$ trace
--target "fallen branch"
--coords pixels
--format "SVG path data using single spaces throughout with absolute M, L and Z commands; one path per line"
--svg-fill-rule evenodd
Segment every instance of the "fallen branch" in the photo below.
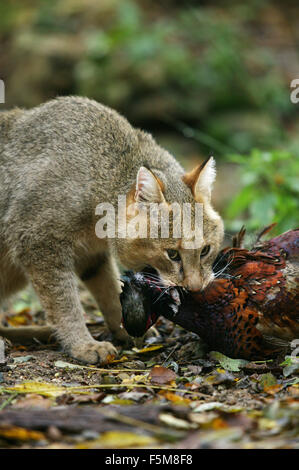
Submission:
M 36 344 L 36 342 L 46 344 L 52 344 L 56 342 L 55 337 L 55 331 L 53 327 L 49 325 L 43 326 L 35 326 L 9 327 L 5 327 L 0 325 L 0 337 L 3 337 L 11 341 L 11 342 L 23 345 Z M 97 324 L 86 324 L 87 327 L 92 335 L 96 336 L 104 332 L 105 328 L 101 325 Z
M 171 392 L 180 393 L 196 396 L 200 398 L 202 397 L 206 397 L 206 395 L 199 392 L 194 391 L 186 389 L 180 389 L 175 387 L 171 387 L 160 385 L 153 385 L 149 383 L 123 383 L 117 384 L 97 384 L 89 385 L 67 386 L 58 386 L 56 391 L 54 390 L 55 393 L 59 392 L 64 393 L 85 394 L 87 390 L 100 389 L 107 389 L 126 388 L 130 390 L 137 388 L 144 388 L 156 390 L 162 390 Z M 11 393 L 26 394 L 35 392 L 35 393 L 48 396 L 49 394 L 49 389 L 40 387 L 35 391 L 32 389 L 21 388 L 22 384 L 10 387 L 0 387 L 0 393 Z
M 23 344 L 33 344 L 35 341 L 43 343 L 55 342 L 54 335 L 54 329 L 49 326 L 35 326 L 13 327 L 6 327 L 0 326 L 0 336 L 4 337 L 8 339 L 14 343 Z
M 2 411 L 0 415 L 0 430 L 2 426 L 17 426 L 28 429 L 46 430 L 51 426 L 57 427 L 60 431 L 65 432 L 77 433 L 87 429 L 99 432 L 105 432 L 110 430 L 123 431 L 130 430 L 135 427 L 142 428 L 149 432 L 169 434 L 171 430 L 160 425 L 159 416 L 160 412 L 171 412 L 176 413 L 176 407 L 169 405 L 158 405 L 154 407 L 143 404 L 144 405 L 125 406 L 121 408 L 121 413 L 118 407 L 111 406 L 109 412 L 101 409 L 95 409 L 91 407 L 56 409 L 42 410 L 32 409 L 28 410 L 24 409 L 16 410 L 10 409 Z

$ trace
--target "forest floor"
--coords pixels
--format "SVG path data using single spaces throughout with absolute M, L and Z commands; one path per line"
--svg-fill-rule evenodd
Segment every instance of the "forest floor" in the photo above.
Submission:
M 119 356 L 105 367 L 83 366 L 70 358 L 60 350 L 57 344 L 16 346 L 5 340 L 5 360 L 0 367 L 0 448 L 77 448 L 81 449 L 110 448 L 192 449 L 201 448 L 299 448 L 299 381 L 295 367 L 282 364 L 283 359 L 263 362 L 251 362 L 230 359 L 216 352 L 207 351 L 198 337 L 162 319 L 158 324 L 159 335 L 150 338 L 142 349 L 119 350 Z M 3 325 L 18 326 L 44 323 L 43 313 L 32 298 L 31 292 L 25 292 L 0 314 L 0 320 Z M 108 339 L 108 335 L 103 326 L 103 320 L 87 293 L 82 290 L 81 295 L 87 318 L 97 339 Z

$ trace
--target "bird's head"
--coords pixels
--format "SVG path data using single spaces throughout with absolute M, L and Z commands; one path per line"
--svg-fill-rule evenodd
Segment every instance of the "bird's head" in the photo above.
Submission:
M 122 324 L 130 336 L 135 337 L 142 337 L 151 326 L 157 321 L 158 317 L 162 314 L 171 319 L 177 312 L 181 301 L 180 297 L 179 290 L 175 288 L 164 287 L 158 277 L 153 277 L 154 275 L 147 272 L 134 273 L 129 270 L 122 278 L 123 284 L 120 299 L 122 307 Z

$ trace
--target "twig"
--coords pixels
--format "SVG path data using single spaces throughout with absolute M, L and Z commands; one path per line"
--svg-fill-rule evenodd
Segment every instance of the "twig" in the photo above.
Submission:
M 169 391 L 180 393 L 202 396 L 201 393 L 189 390 L 180 389 L 173 387 L 169 387 L 147 384 L 94 384 L 96 385 L 82 386 L 75 386 L 69 387 L 59 386 L 60 390 L 52 390 L 47 389 L 29 390 L 14 390 L 14 387 L 8 388 L 0 388 L 0 393 L 21 393 L 25 394 L 27 393 L 48 394 L 52 392 L 54 393 L 59 391 L 68 393 L 71 392 L 76 392 L 77 389 L 79 394 L 81 390 L 99 389 L 112 388 L 148 388 Z
M 139 420 L 138 419 L 123 415 L 111 410 L 108 410 L 104 408 L 101 408 L 101 413 L 105 415 L 107 417 L 125 424 L 140 428 L 153 433 L 156 434 L 161 434 L 161 427 Z
M 128 373 L 141 372 L 150 372 L 151 369 L 110 369 L 100 368 L 89 366 L 84 366 L 82 365 L 69 363 L 69 367 L 66 362 L 65 367 L 59 367 L 62 369 L 72 368 L 71 366 L 76 366 L 72 369 L 78 368 L 79 369 L 87 369 L 91 371 L 97 372 L 108 373 L 120 373 L 124 372 Z M 13 367 L 21 366 L 21 367 L 25 364 L 21 363 L 17 363 L 13 365 L 15 366 Z M 58 366 L 54 366 L 57 367 L 58 369 Z
M 7 398 L 0 406 L 0 411 L 4 409 L 5 407 L 11 403 L 18 394 L 18 392 L 15 392 Z
M 40 326 L 36 325 L 25 326 L 17 327 L 5 327 L 0 325 L 0 335 L 8 339 L 14 343 L 22 344 L 26 345 L 30 344 L 43 343 L 55 343 L 55 331 L 53 327 L 49 325 Z M 97 331 L 92 331 L 95 329 L 93 323 L 86 326 L 91 332 L 93 334 L 97 334 Z
M 48 343 L 52 339 L 54 332 L 53 328 L 49 326 L 35 326 L 13 327 L 4 327 L 0 326 L 0 335 L 6 338 L 15 343 L 24 344 L 34 344 L 34 338 L 39 341 L 43 343 Z
M 164 360 L 163 365 L 167 362 L 170 357 L 174 352 L 180 345 L 178 342 L 172 349 L 166 359 Z

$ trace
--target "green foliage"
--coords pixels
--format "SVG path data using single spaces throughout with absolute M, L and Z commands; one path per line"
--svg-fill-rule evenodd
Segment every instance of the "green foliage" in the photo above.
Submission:
M 189 123 L 198 123 L 204 139 L 199 139 L 202 152 L 219 150 L 213 144 L 213 139 L 235 151 L 246 152 L 254 145 L 263 148 L 283 141 L 281 117 L 296 110 L 289 100 L 289 88 L 277 69 L 274 56 L 269 50 L 256 44 L 243 23 L 243 16 L 256 18 L 260 9 L 254 5 L 245 11 L 240 9 L 228 16 L 217 14 L 213 8 L 193 7 L 170 10 L 166 18 L 163 14 L 153 22 L 149 20 L 144 9 L 136 1 L 124 0 L 115 4 L 113 24 L 91 30 L 85 35 L 86 54 L 78 63 L 75 70 L 76 84 L 79 93 L 88 95 L 125 111 L 126 115 L 135 121 L 147 119 L 170 122 L 176 127 L 179 120 Z
M 298 156 L 286 151 L 280 150 L 274 150 L 270 152 L 253 149 L 249 156 L 239 155 L 234 155 L 230 157 L 231 161 L 239 164 L 241 169 L 241 180 L 243 188 L 237 196 L 233 198 L 225 214 L 230 228 L 237 231 L 244 222 L 248 230 L 258 230 L 267 225 L 277 221 L 276 234 L 299 226 L 299 160 Z
M 228 2 L 229 8 L 213 1 L 201 3 L 149 2 L 145 0 L 87 0 L 83 2 L 76 0 L 48 0 L 24 2 L 20 0 L 10 0 L 0 5 L 0 38 L 5 44 L 1 72 L 7 79 L 7 104 L 30 107 L 60 94 L 82 94 L 116 108 L 135 124 L 149 129 L 152 123 L 156 129 L 163 122 L 178 130 L 189 126 L 197 129 L 198 150 L 205 154 L 212 151 L 222 156 L 229 152 L 247 153 L 253 147 L 265 149 L 283 145 L 297 149 L 295 116 L 296 106 L 290 102 L 289 75 L 294 65 L 288 66 L 287 60 L 281 61 L 283 51 L 271 39 L 272 29 L 269 24 L 276 24 L 276 36 L 291 37 L 290 31 L 285 31 L 285 21 L 276 22 L 277 8 L 271 0 L 244 2 Z M 289 48 L 287 58 L 297 49 L 295 43 L 293 49 Z M 295 117 L 292 128 L 288 124 L 291 117 Z M 263 41 L 270 33 L 270 41 Z
M 217 351 L 211 351 L 209 354 L 212 359 L 219 361 L 220 366 L 224 368 L 225 370 L 230 371 L 240 371 L 240 369 L 246 365 L 249 361 L 242 359 L 233 359 Z

